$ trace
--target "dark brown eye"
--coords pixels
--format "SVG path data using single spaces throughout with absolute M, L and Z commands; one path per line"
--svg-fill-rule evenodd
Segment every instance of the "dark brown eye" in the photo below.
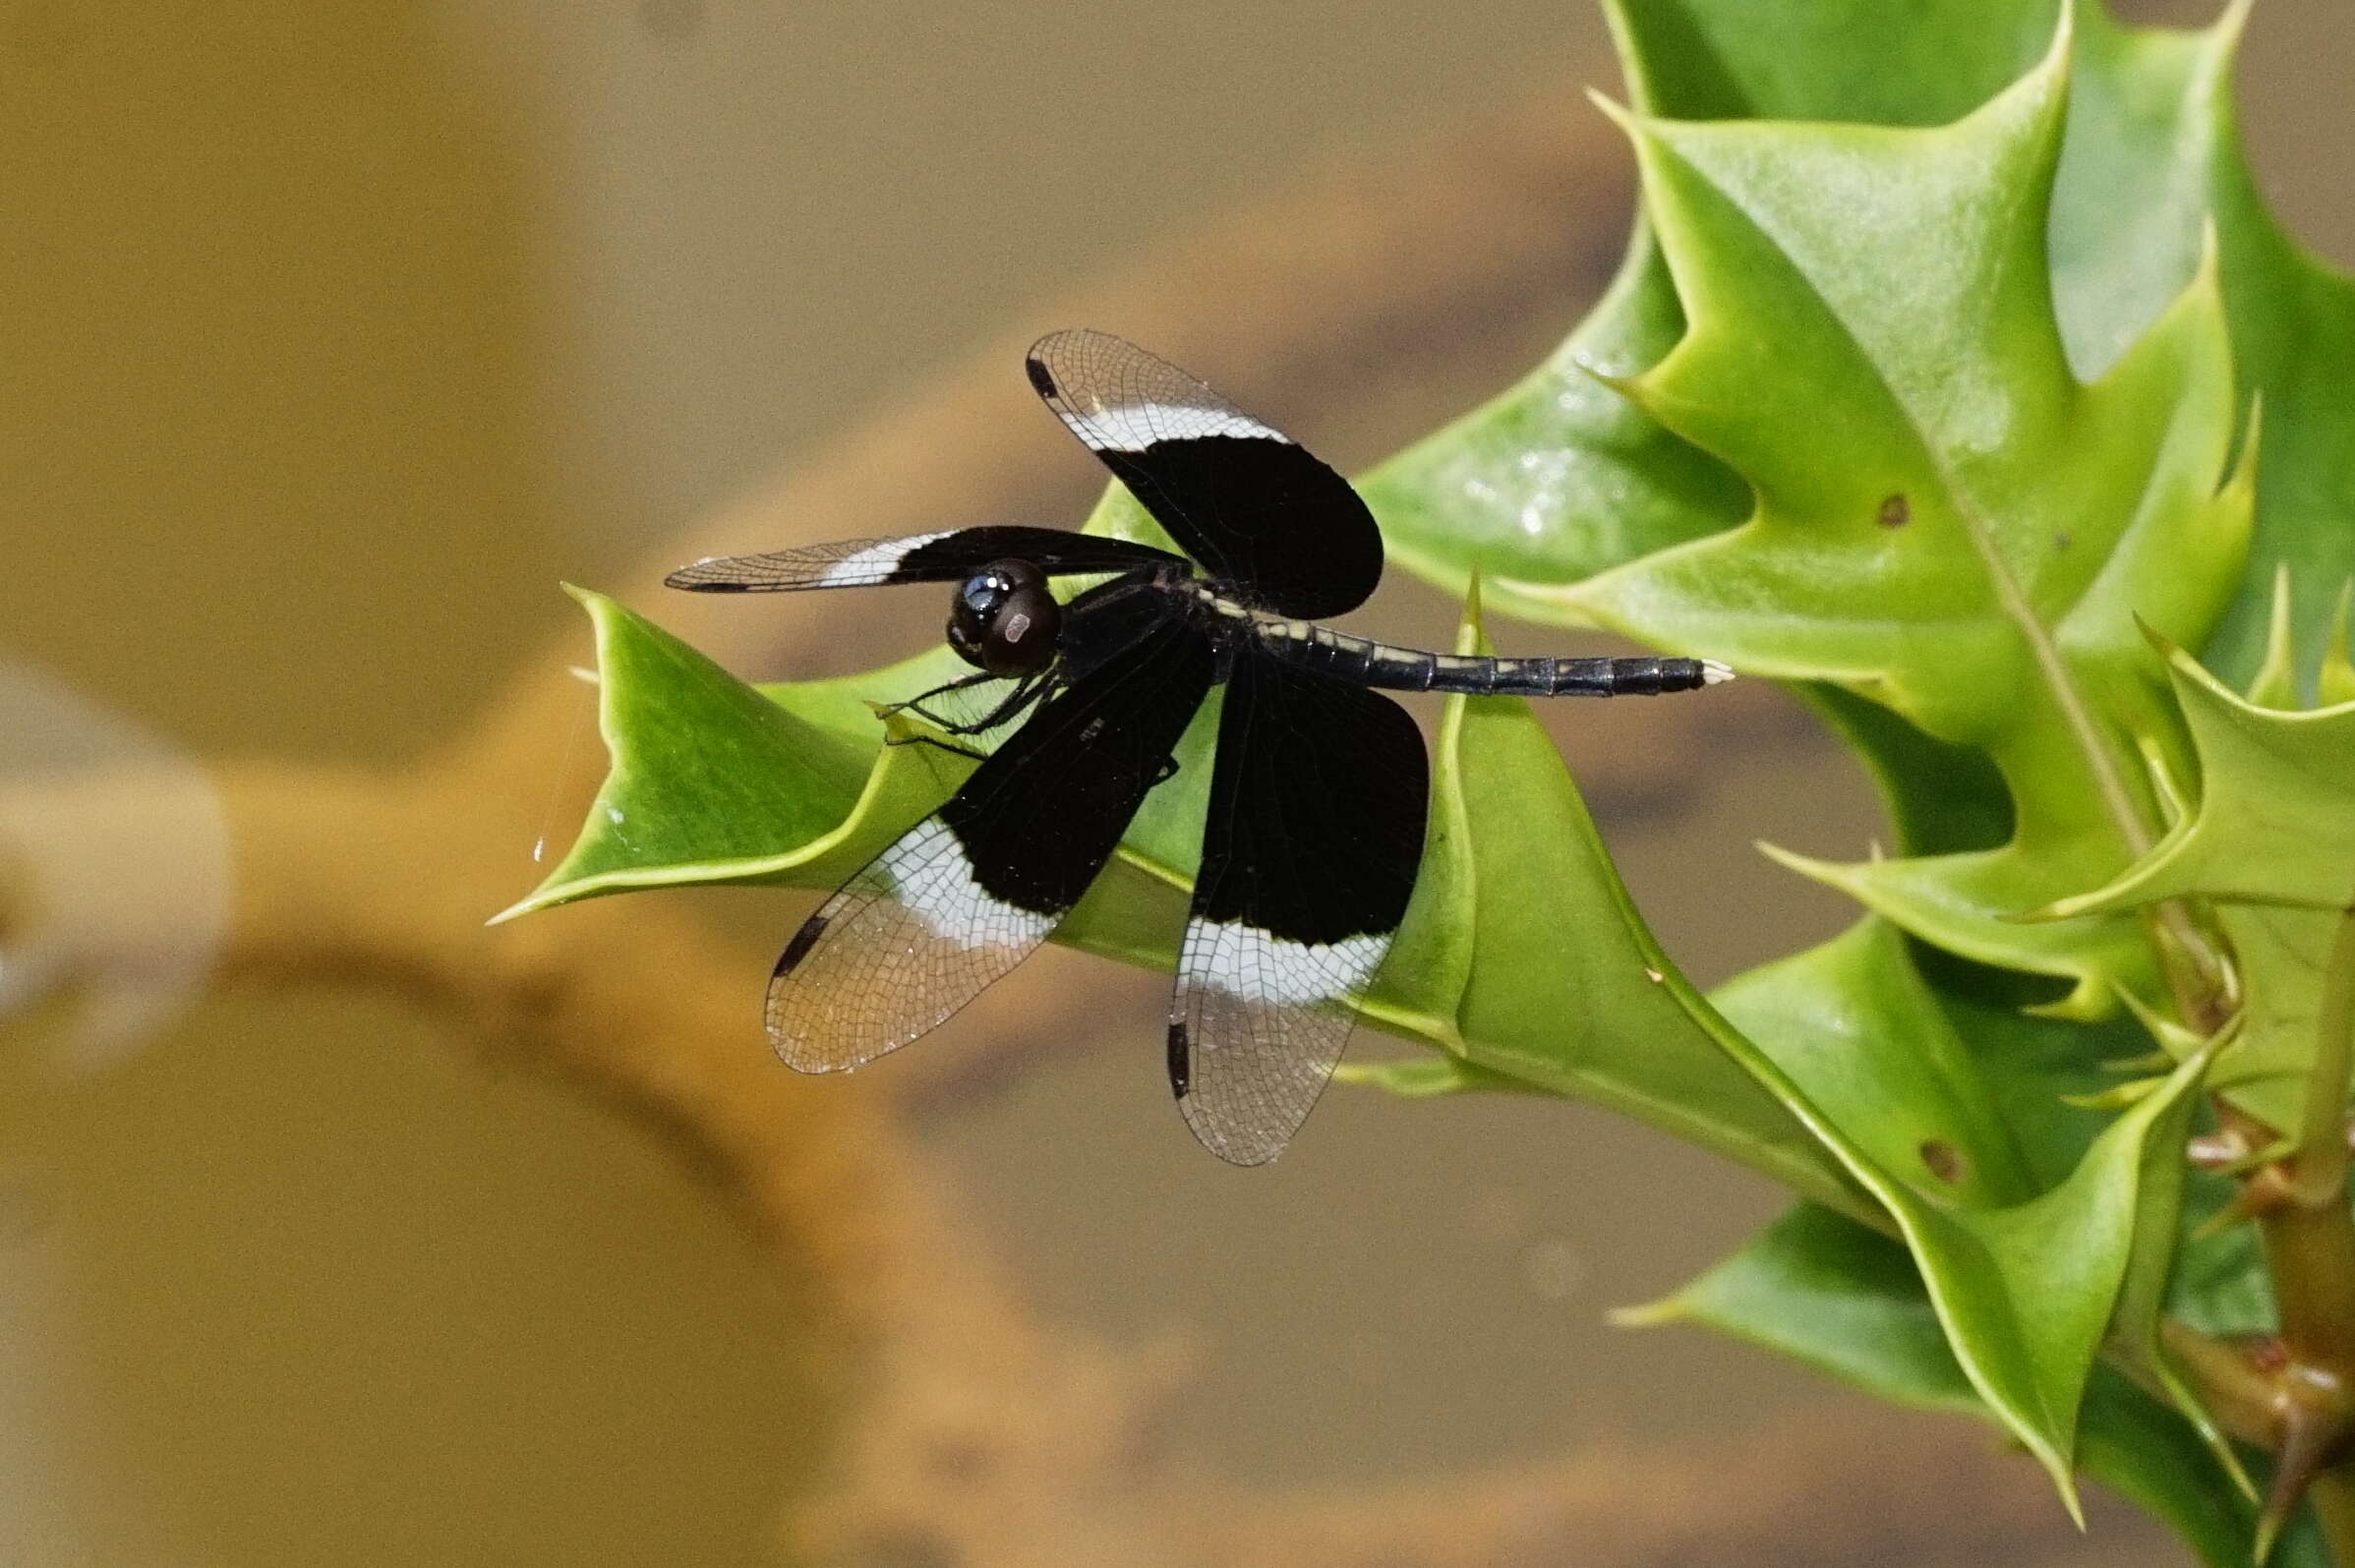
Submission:
M 983 649 L 987 657 L 983 667 L 997 673 L 1028 673 L 1042 669 L 1054 659 L 1060 627 L 1060 608 L 1042 584 L 1032 587 L 1023 587 L 1010 594 L 997 612 Z
M 968 579 L 959 590 L 946 632 L 951 646 L 966 662 L 994 674 L 1012 676 L 1042 671 L 1054 659 L 1060 630 L 1060 608 L 1048 591 L 1044 574 L 1029 562 L 1011 559 L 991 564 Z

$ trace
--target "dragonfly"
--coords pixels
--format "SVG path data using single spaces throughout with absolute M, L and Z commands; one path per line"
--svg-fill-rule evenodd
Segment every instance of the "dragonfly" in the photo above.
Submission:
M 1078 328 L 1044 336 L 1027 354 L 1028 380 L 1047 406 L 1185 552 L 1037 526 L 981 526 L 701 559 L 669 575 L 669 587 L 699 592 L 767 592 L 953 583 L 946 641 L 973 672 L 901 704 L 953 737 L 1006 732 L 939 810 L 888 845 L 812 913 L 783 949 L 766 991 L 765 1029 L 784 1063 L 806 1074 L 853 1070 L 929 1033 L 1049 938 L 1104 868 L 1149 791 L 1175 775 L 1179 740 L 1214 686 L 1222 687 L 1201 849 L 1164 1040 L 1167 1078 L 1188 1127 L 1209 1151 L 1236 1165 L 1263 1165 L 1284 1150 L 1330 1077 L 1409 906 L 1425 842 L 1430 771 L 1421 730 L 1385 690 L 1535 697 L 1647 695 L 1694 690 L 1732 678 L 1728 666 L 1687 657 L 1510 658 L 1437 653 L 1355 636 L 1323 623 L 1365 603 L 1384 572 L 1383 539 L 1366 503 L 1333 469 L 1190 374 L 1111 333 Z M 1063 603 L 1057 578 L 1095 579 Z

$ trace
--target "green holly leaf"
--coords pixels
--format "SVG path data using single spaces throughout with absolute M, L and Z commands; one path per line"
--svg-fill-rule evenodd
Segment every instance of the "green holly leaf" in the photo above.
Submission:
M 1634 912 L 1552 742 L 1521 701 L 1455 699 L 1443 711 L 1433 766 L 1433 808 L 1417 894 L 1368 1015 L 1389 1030 L 1459 1054 L 1461 1086 L 1501 1079 L 1607 1104 L 1741 1161 L 1823 1202 L 1855 1209 L 1870 1206 L 1806 1128 L 1724 1049 L 1726 1026 L 1673 967 Z M 754 690 L 613 600 L 582 594 L 599 634 L 601 720 L 613 766 L 570 854 L 509 916 L 595 895 L 668 885 L 721 882 L 830 887 L 943 801 L 971 765 L 929 744 L 888 745 L 872 705 L 902 701 L 954 672 L 935 653 L 845 680 Z M 1178 752 L 1179 773 L 1152 794 L 1109 866 L 1053 939 L 1135 964 L 1171 965 L 1199 844 L 1210 730 L 1200 721 Z M 1097 519 L 1106 528 L 1134 526 L 1122 503 Z M 1424 1093 L 1457 1085 L 1427 1071 Z M 1477 621 L 1467 619 L 1463 647 L 1478 646 Z
M 1936 855 L 1996 847 L 2012 837 L 2014 816 L 2001 775 L 1978 749 L 1936 741 L 1885 708 L 1829 684 L 1808 682 L 1795 688 L 1824 722 L 1855 751 L 1880 795 L 1896 850 L 1905 855 Z
M 2138 1313 L 2168 1266 L 2176 1226 L 2181 1149 L 2195 1089 L 2211 1054 L 2200 1052 L 2098 1132 L 2063 1178 L 2042 1190 L 1942 1009 L 1886 927 L 1869 922 L 1835 942 L 1731 982 L 1713 998 L 1739 1031 L 1728 1047 L 1805 1121 L 1859 1184 L 1880 1201 L 1916 1263 L 1955 1360 L 1985 1406 L 2038 1458 L 2074 1508 L 2070 1477 L 2080 1404 L 2093 1362 L 2124 1301 Z
M 1469 1092 L 1540 1094 L 1546 1092 L 1529 1083 L 1484 1068 L 1451 1054 L 1437 1051 L 1417 1056 L 1362 1063 L 1345 1062 L 1335 1069 L 1334 1078 L 1336 1082 L 1381 1090 L 1398 1098 L 1410 1100 L 1432 1099 Z
M 1797 1090 L 1806 1106 L 1834 1125 L 1881 1176 L 1943 1201 L 1987 1207 L 2023 1200 L 2038 1190 L 2031 1166 L 1989 1088 L 1987 1079 L 1912 960 L 1903 938 L 1887 922 L 1868 916 L 1829 943 L 1741 974 L 1714 991 L 1708 1000 Z
M 1904 1243 L 1846 1216 L 1803 1203 L 1794 1206 L 1750 1241 L 1661 1301 L 1614 1312 L 1613 1321 L 1626 1327 L 1695 1324 L 1765 1346 L 1883 1400 L 1915 1409 L 1992 1419 L 1957 1361 Z
M 1711 1105 L 1726 1093 L 1710 1054 L 1732 1057 L 1882 1204 L 1925 1261 L 1940 1313 L 1974 1385 L 2065 1487 L 2080 1391 L 2119 1302 L 2164 1272 L 2171 1249 L 2182 1133 L 2204 1056 L 2102 1131 L 2057 1184 L 2042 1189 L 1972 1058 L 1888 925 L 1870 919 L 1834 943 L 1743 977 L 1701 1004 L 1634 918 L 1554 752 L 1523 702 L 1451 700 L 1435 766 L 1435 820 L 1462 820 L 1472 864 L 1451 874 L 1463 902 L 1452 916 L 1474 933 L 1467 981 L 1446 1035 L 1484 1073 L 1613 1106 L 1705 1142 L 1758 1119 L 1720 1108 L 1697 1129 L 1662 1111 Z M 1366 1075 L 1400 1092 L 1428 1095 L 1495 1085 L 1495 1077 L 1388 1068 Z M 1647 1049 L 1631 1056 L 1611 1033 L 1633 1026 Z M 1768 1167 L 1756 1146 L 1737 1151 L 1753 1166 Z
M 2162 1343 L 2161 1318 L 2179 1261 L 2189 1171 L 2185 1150 L 2197 1102 L 2188 1094 L 2159 1114 L 2145 1136 L 2135 1176 L 2135 1215 L 2127 1271 L 2112 1312 L 2108 1341 L 2111 1360 L 2152 1383 L 2208 1449 L 2221 1470 L 2252 1503 L 2258 1496 L 2226 1435 L 2176 1365 Z M 2194 1054 L 2204 1075 L 2225 1041 L 2221 1037 Z
M 2235 1181 L 2195 1170 L 2188 1174 L 2182 1235 L 2163 1307 L 2166 1315 L 2201 1333 L 2220 1340 L 2269 1335 L 2278 1332 L 2278 1315 L 2256 1226 L 2230 1220 L 2241 1190 Z
M 2355 901 L 2355 703 L 2314 710 L 2280 712 L 2240 697 L 2180 649 L 2168 649 L 2165 668 L 2196 751 L 2200 783 L 2198 806 L 2148 855 L 2094 891 L 2059 900 L 2047 911 L 2057 916 L 2113 911 L 2190 895 L 2336 911 Z
M 1684 310 L 1649 226 L 1640 219 L 1619 275 L 1582 326 L 1522 383 L 1378 468 L 1364 483 L 1395 559 L 1437 582 L 1459 587 L 1475 566 L 1493 575 L 1490 603 L 1512 613 L 1561 622 L 1564 607 L 1527 586 L 1570 584 L 1631 558 L 1738 524 L 1749 511 L 1748 488 L 1727 466 L 1674 434 L 1610 384 L 1652 368 L 1684 334 Z M 2035 61 L 2053 34 L 2051 0 L 2021 4 L 1943 0 L 1910 6 L 1901 23 L 1877 0 L 1810 0 L 1770 6 L 1661 0 L 1605 0 L 1636 105 L 1647 113 L 1688 119 L 1807 119 L 1898 124 L 1938 124 L 1972 110 Z
M 2355 579 L 2342 586 L 2333 610 L 2328 637 L 2317 678 L 2317 702 L 2324 706 L 2335 706 L 2355 701 L 2355 656 L 2350 649 L 2350 620 L 2355 617 Z
M 1756 1117 L 1720 1108 L 1696 1129 L 1663 1109 L 1709 1106 L 1727 1093 L 1710 1056 L 1732 1057 L 1885 1206 L 1936 1282 L 1934 1303 L 1975 1388 L 2065 1487 L 2083 1383 L 2121 1301 L 2145 1302 L 2171 1255 L 2182 1134 L 2203 1056 L 2101 1132 L 2055 1185 L 2040 1187 L 1973 1060 L 1887 924 L 1870 919 L 1832 944 L 1744 977 L 1701 1004 L 1633 917 L 1565 776 L 1524 702 L 1451 700 L 1435 763 L 1435 822 L 1463 821 L 1470 864 L 1449 874 L 1460 900 L 1450 917 L 1474 933 L 1465 989 L 1420 1000 L 1424 1013 L 1444 1013 L 1444 995 L 1458 995 L 1448 1037 L 1479 1074 L 1390 1065 L 1359 1075 L 1401 1093 L 1425 1095 L 1500 1086 L 1499 1078 L 1605 1103 L 1708 1143 Z M 1646 1052 L 1630 1056 L 1611 1032 L 1635 1027 Z M 1764 1169 L 1766 1148 L 1736 1151 Z
M 1445 704 L 1433 753 L 1432 823 L 1417 894 L 1372 1008 L 1373 1016 L 1442 1044 L 1483 1073 L 1613 1109 L 1733 1157 L 1797 1190 L 1850 1211 L 1870 1207 L 1799 1118 L 1741 1066 L 1727 1023 L 1693 989 L 1643 925 L 1550 737 L 1522 700 L 1452 697 Z M 1479 648 L 1477 621 L 1469 616 L 1459 648 Z
M 2235 352 L 2242 381 L 2263 399 L 2265 433 L 2259 459 L 2257 530 L 2242 586 L 2225 620 L 2202 651 L 2208 664 L 2230 679 L 2246 679 L 2260 659 L 2267 624 L 2267 590 L 2276 566 L 2286 568 L 2291 590 L 2291 643 L 2301 671 L 2326 662 L 2341 588 L 2355 572 L 2355 429 L 2344 411 L 2355 404 L 2355 278 L 2324 262 L 2287 236 L 2270 214 L 2242 154 L 2230 114 L 2229 76 L 2216 71 L 2208 166 Z M 2236 30 L 2249 6 L 2240 0 L 2218 29 Z M 2325 701 L 2344 701 L 2355 694 L 2354 681 L 2323 696 Z M 2346 670 L 2343 637 L 2338 642 L 2337 669 Z
M 2054 903 L 2052 915 L 2119 911 L 2189 897 L 2213 900 L 2241 981 L 2243 1039 L 2220 1064 L 2214 1084 L 2257 1119 L 2284 1132 L 2298 1128 L 2318 1039 L 2324 967 L 2342 909 L 2355 900 L 2355 704 L 2297 712 L 2263 706 L 2231 691 L 2180 649 L 2168 649 L 2167 669 L 2198 758 L 2199 798 L 2159 844 L 2104 887 Z M 2259 687 L 2286 697 L 2285 685 L 2260 668 Z
M 957 760 L 927 746 L 881 748 L 882 726 L 866 711 L 867 743 L 845 738 L 824 717 L 797 714 L 767 701 L 697 652 L 602 595 L 568 589 L 592 616 L 600 667 L 600 726 L 612 757 L 610 772 L 572 847 L 537 891 L 499 917 L 505 918 L 598 894 L 693 882 L 765 882 L 844 876 L 955 789 Z
M 2231 67 L 2251 7 L 2237 0 L 2210 29 L 2194 31 L 2122 26 L 2092 3 L 2075 6 L 2076 57 L 2048 248 L 2054 299 L 2071 362 L 2085 377 L 2108 369 L 2193 278 L 2208 229 L 2215 231 L 2239 382 L 2268 410 L 2258 483 L 2256 534 L 2241 587 L 2208 650 L 2209 663 L 2237 681 L 2255 669 L 2265 631 L 2264 593 L 2277 561 L 2294 567 L 2298 668 L 2311 670 L 2327 635 L 2333 597 L 2355 569 L 2355 430 L 2341 412 L 2355 402 L 2355 282 L 2284 236 L 2250 176 L 2233 120 Z M 1381 467 L 1367 482 L 1397 558 L 1440 583 L 1459 584 L 1475 563 L 1511 580 L 1491 585 L 1492 604 L 1542 620 L 1575 619 L 1578 609 L 1517 586 L 1573 584 L 1603 569 L 1740 522 L 1749 509 L 1738 479 L 1588 374 L 1625 380 L 1656 365 L 1680 339 L 1684 313 L 1648 225 L 1640 222 L 1619 279 L 1565 346 L 1521 384 Z M 1606 0 L 1637 108 L 1649 115 L 1689 120 L 1784 120 L 1934 127 L 1959 118 L 2018 80 L 2047 49 L 2062 8 L 2053 0 L 1922 0 L 1896 16 L 1876 0 Z
M 538 889 L 493 920 L 618 892 L 706 883 L 832 888 L 947 799 L 974 765 L 943 745 L 945 737 L 906 719 L 878 720 L 874 707 L 906 700 L 945 679 L 938 651 L 855 677 L 760 690 L 741 682 L 701 654 L 606 596 L 571 590 L 593 619 L 599 656 L 600 726 L 610 754 L 609 773 L 570 849 Z M 1157 860 L 1150 843 L 1119 855 L 1057 934 L 1074 945 L 1133 962 L 1169 964 L 1192 860 L 1182 874 Z
M 2173 740 L 2135 614 L 2195 638 L 2218 615 L 2247 539 L 2249 484 L 2228 474 L 2234 408 L 2220 300 L 2207 271 L 2132 351 L 2090 386 L 2071 374 L 2052 308 L 2044 257 L 2044 212 L 2062 126 L 2066 53 L 2054 56 L 1979 112 L 1941 130 L 1631 122 L 1651 211 L 1691 321 L 1677 350 L 1624 389 L 1666 425 L 1730 462 L 1757 491 L 1756 514 L 1740 528 L 1648 555 L 1559 593 L 1562 602 L 1655 644 L 1720 656 L 1748 670 L 1833 683 L 1884 704 L 1938 741 L 1982 748 L 2002 773 L 2016 808 L 2015 838 L 1997 850 L 1836 867 L 1785 857 L 1924 938 L 1974 959 L 2071 979 L 2070 1014 L 2099 1016 L 2119 986 L 2150 987 L 2147 942 L 2131 920 L 2024 927 L 2011 914 L 2106 875 L 2128 857 L 2119 815 L 2152 808 L 2127 794 L 2128 735 Z M 1940 255 L 1948 264 L 1890 272 L 1858 258 Z
M 1920 1274 L 1904 1245 L 1845 1217 L 1800 1204 L 1682 1289 L 1660 1302 L 1617 1315 L 1635 1326 L 1685 1324 L 1713 1329 L 1791 1357 L 1873 1396 L 1915 1409 L 1993 1420 L 1949 1349 Z M 2079 1455 L 2087 1473 L 2166 1520 L 2211 1565 L 2246 1568 L 2258 1512 L 2194 1427 L 2109 1368 L 2101 1367 L 2089 1379 Z M 2311 1527 L 2301 1522 L 2268 1559 L 2274 1568 L 2326 1568 L 2330 1560 Z
M 2215 909 L 2215 918 L 2230 945 L 2242 987 L 2243 1039 L 2222 1062 L 2215 1083 L 2235 1105 L 2267 1126 L 2286 1133 L 2299 1128 L 2320 1037 L 2324 970 L 2340 918 L 2335 913 L 2286 906 L 2225 904 Z
M 1457 591 L 1476 573 L 1490 573 L 1490 603 L 1512 614 L 1561 622 L 1561 608 L 1531 588 L 1574 582 L 1622 561 L 1734 525 L 1747 510 L 1747 490 L 1726 466 L 1675 435 L 1610 384 L 1605 377 L 1635 375 L 1658 361 L 1683 333 L 1683 313 L 1648 230 L 1640 223 L 1626 263 L 1597 309 L 1549 361 L 1513 390 L 1380 466 L 1359 487 L 1381 521 L 1390 561 Z

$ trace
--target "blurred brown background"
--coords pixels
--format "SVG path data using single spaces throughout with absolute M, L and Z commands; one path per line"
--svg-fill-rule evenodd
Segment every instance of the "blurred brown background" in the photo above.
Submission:
M 1598 18 L 1576 0 L 932 4 L 485 0 L 339 7 L 275 0 L 10 0 L 0 7 L 0 662 L 43 671 L 192 750 L 390 761 L 431 742 L 569 623 L 559 578 L 594 583 L 942 359 L 1110 267 L 1318 167 L 1368 160 L 1552 88 L 1616 83 Z M 560 1084 L 487 1068 L 394 1002 L 325 995 L 209 999 L 113 1072 L 62 1079 L 11 1062 L 0 1141 L 0 1559 L 21 1564 L 751 1564 L 767 1561 L 785 1479 L 811 1465 L 808 1358 L 756 1249 L 669 1152 Z M 1041 984 L 1100 988 L 1109 1044 L 1006 1087 L 970 1083 L 937 1110 L 937 1132 L 1055 1311 L 1128 1336 L 1178 1330 L 1204 1357 L 1178 1440 L 1210 1468 L 1281 1477 L 1412 1476 L 1488 1458 L 1740 1428 L 1785 1408 L 1850 1409 L 1797 1371 L 1691 1334 L 1613 1332 L 1601 1312 L 1673 1286 L 1778 1208 L 1772 1191 L 1658 1137 L 1578 1108 L 1516 1101 L 1406 1106 L 1337 1090 L 1279 1168 L 1235 1173 L 1200 1154 L 1169 1111 L 1149 1045 L 1161 982 L 1054 952 Z M 1729 733 L 1719 769 L 1665 808 L 1604 794 L 1605 827 L 1667 945 L 1705 982 L 1837 928 L 1847 911 L 1752 857 L 1751 838 L 1853 855 L 1873 828 L 1869 804 L 1830 751 L 1773 716 Z M 2343 6 L 2271 0 L 2257 13 L 2242 77 L 2257 163 L 2294 227 L 2330 255 L 2355 258 L 2343 86 L 2355 64 Z M 1624 714 L 1556 716 L 1573 764 L 1644 738 Z M 785 930 L 790 898 L 735 894 L 747 928 Z M 1427 632 L 1445 608 L 1408 588 L 1390 626 Z M 900 652 L 930 606 L 831 668 Z M 1624 216 L 1606 195 L 1591 219 L 1608 250 Z M 1334 431 L 1331 454 L 1353 464 L 1380 454 Z M 551 794 L 591 757 L 549 759 Z M 2138 7 L 2139 14 L 2205 21 L 2208 6 Z

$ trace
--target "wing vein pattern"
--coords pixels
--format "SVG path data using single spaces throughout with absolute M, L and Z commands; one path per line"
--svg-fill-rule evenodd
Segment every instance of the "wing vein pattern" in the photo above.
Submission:
M 961 580 L 987 565 L 1006 558 L 1027 559 L 1051 575 L 1127 571 L 1180 560 L 1167 552 L 1133 542 L 1042 527 L 985 526 L 889 538 L 838 541 L 761 553 L 704 558 L 672 572 L 664 581 L 672 588 L 705 592 L 768 592 Z
M 1262 607 L 1291 617 L 1317 618 L 1345 612 L 1366 601 L 1382 575 L 1383 553 L 1379 530 L 1361 498 L 1334 470 L 1191 375 L 1110 333 L 1077 328 L 1045 336 L 1030 351 L 1029 372 L 1033 386 L 1060 419 L 1135 495 L 1175 541 L 1228 587 Z
M 1202 1143 L 1229 1162 L 1255 1166 L 1276 1157 L 1308 1115 L 1342 1053 L 1355 1021 L 1347 1004 L 1371 990 L 1405 912 L 1419 868 L 1428 807 L 1428 766 L 1421 734 L 1403 709 L 1381 694 L 1283 665 L 1247 649 L 1237 656 L 1225 695 L 1197 892 L 1180 958 L 1168 1038 L 1168 1071 L 1184 1116 Z
M 913 1040 L 945 1020 L 1037 947 L 1099 873 L 1209 688 L 1214 660 L 1207 637 L 1150 594 L 1113 594 L 1090 605 L 1101 588 L 1075 602 L 1073 617 L 1082 640 L 1125 643 L 1117 657 L 1102 658 L 1045 704 L 980 765 L 943 808 L 889 845 L 811 915 L 781 956 L 769 988 L 765 1018 L 772 1043 L 788 1065 L 809 1073 L 852 1069 Z

